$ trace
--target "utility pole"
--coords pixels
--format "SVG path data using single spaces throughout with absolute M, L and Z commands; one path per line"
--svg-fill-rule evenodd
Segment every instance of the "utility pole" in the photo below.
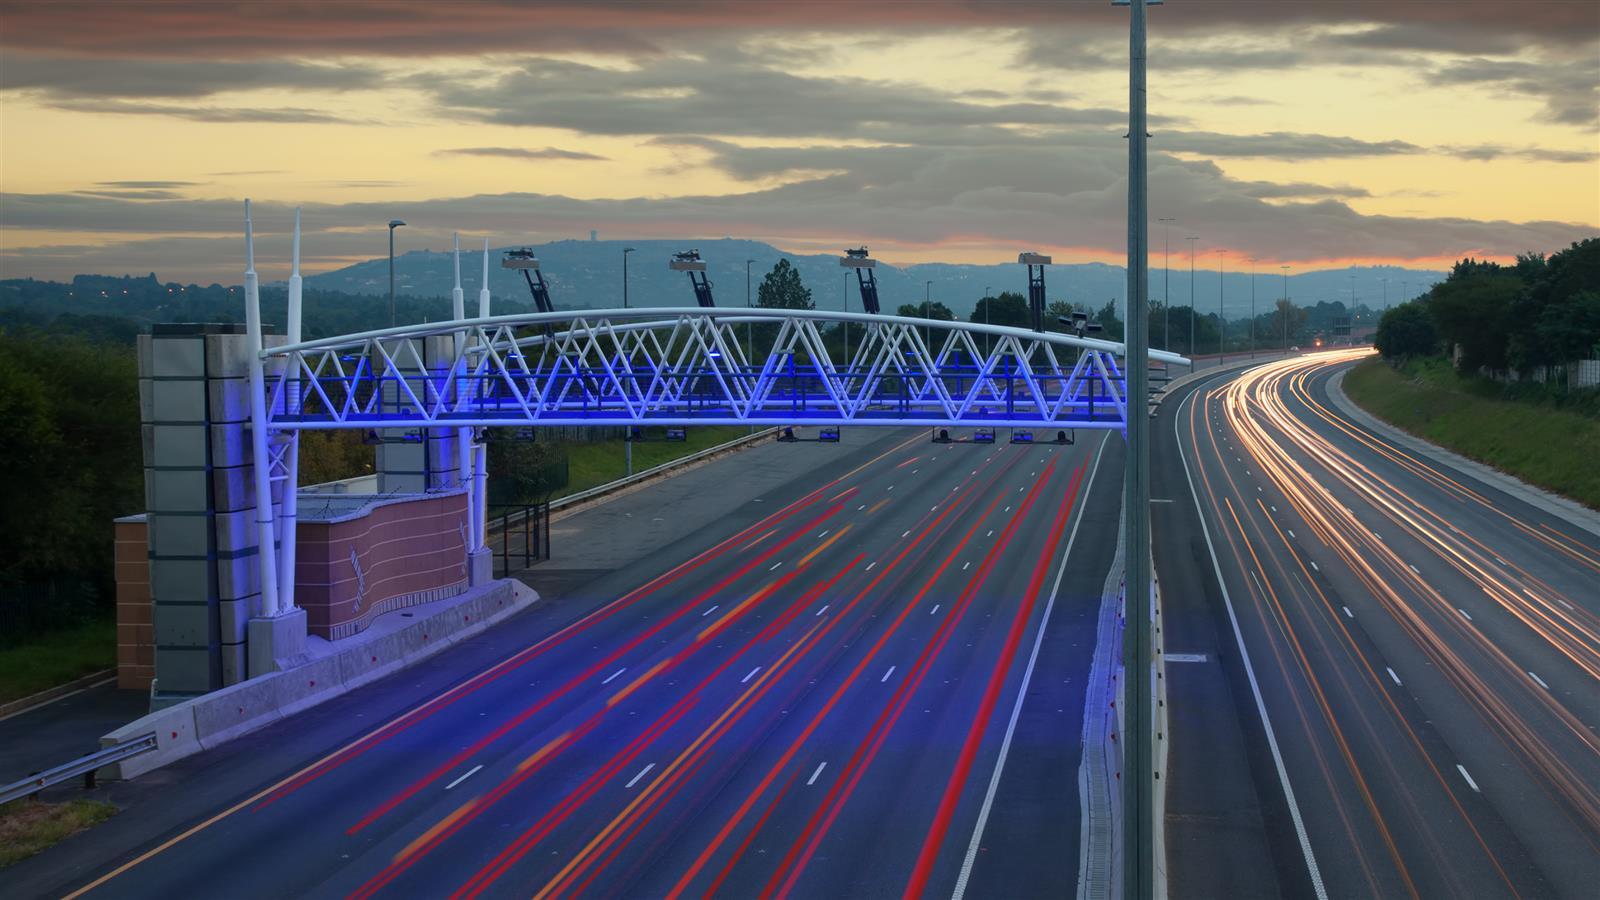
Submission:
M 930 318 L 931 280 L 927 280 L 925 284 L 924 320 Z M 925 326 L 925 344 L 931 344 L 931 326 Z M 928 352 L 931 356 L 933 352 L 930 345 Z
M 1174 222 L 1175 218 L 1158 218 L 1164 225 L 1164 263 L 1163 272 L 1164 276 L 1163 307 L 1163 350 L 1171 350 L 1170 329 L 1170 223 Z
M 1218 250 L 1219 264 L 1219 367 L 1225 359 L 1225 337 L 1224 284 L 1224 251 Z
M 1129 148 L 1128 189 L 1126 363 L 1127 457 L 1124 489 L 1125 533 L 1125 629 L 1122 660 L 1124 669 L 1123 802 L 1122 895 L 1130 900 L 1148 900 L 1154 896 L 1154 792 L 1156 780 L 1153 723 L 1154 707 L 1150 528 L 1148 376 L 1148 240 L 1146 74 L 1146 0 L 1121 0 L 1130 6 Z
M 1250 349 L 1250 358 L 1255 359 L 1255 326 L 1256 318 L 1255 314 L 1256 304 L 1255 292 L 1256 286 L 1256 271 L 1255 266 L 1257 259 L 1253 257 L 1249 260 L 1251 264 L 1250 286 L 1251 290 L 1250 337 L 1249 341 Z
M 1191 244 L 1191 271 L 1190 276 L 1191 298 L 1190 308 L 1191 312 L 1191 317 L 1188 347 L 1188 354 L 1192 357 L 1195 353 L 1196 304 L 1195 293 L 1195 242 L 1199 239 L 1197 235 L 1184 238 Z
M 628 291 L 628 255 L 636 251 L 634 247 L 625 247 L 622 252 L 623 256 L 623 309 L 629 308 Z
M 389 326 L 394 327 L 396 323 L 395 281 L 394 268 L 394 232 L 397 227 L 404 226 L 408 223 L 398 219 L 393 219 L 388 224 L 388 234 L 389 254 L 388 263 L 389 285 Z
M 746 300 L 747 310 L 752 308 L 751 295 L 751 266 L 755 260 L 747 258 L 746 265 Z M 752 364 L 753 356 L 753 323 L 747 322 L 747 358 L 746 362 Z
M 631 426 L 627 426 L 625 430 L 625 477 L 629 477 L 633 474 L 632 451 L 632 442 Z M 636 248 L 626 247 L 623 250 L 623 308 L 627 309 L 629 305 L 628 296 L 628 257 L 632 252 L 636 252 Z
M 1279 310 L 1282 318 L 1282 328 L 1283 336 L 1282 353 L 1286 356 L 1288 352 L 1288 330 L 1289 306 L 1287 287 L 1287 279 L 1290 266 L 1281 264 L 1283 283 L 1282 291 L 1283 295 L 1283 303 Z
M 991 296 L 991 286 L 985 286 L 984 291 L 984 297 L 982 301 L 984 308 L 984 323 L 986 327 L 990 324 L 990 309 L 992 305 Z M 986 356 L 990 351 L 990 335 L 985 332 L 985 350 Z

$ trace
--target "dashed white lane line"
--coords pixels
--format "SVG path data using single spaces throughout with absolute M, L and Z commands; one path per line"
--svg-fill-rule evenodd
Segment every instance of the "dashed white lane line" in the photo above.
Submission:
M 714 605 L 706 610 L 702 613 L 702 617 L 706 617 L 720 607 L 719 603 L 718 605 Z
M 887 490 L 891 491 L 894 489 L 894 485 L 889 485 L 891 486 L 888 486 Z
M 892 664 L 880 679 L 880 683 L 886 682 L 890 676 L 894 673 L 896 666 Z
M 1401 680 L 1391 667 L 1386 667 L 1386 671 L 1391 679 L 1397 686 L 1401 686 L 1402 684 Z
M 937 504 L 931 507 L 930 508 L 930 512 L 936 511 L 938 507 Z
M 1285 529 L 1289 538 L 1293 539 L 1295 538 L 1294 531 Z
M 831 604 L 826 604 L 818 610 L 815 616 L 819 617 L 828 610 Z
M 935 604 L 930 610 L 930 615 L 936 614 L 942 604 Z
M 1313 561 L 1309 561 L 1311 568 L 1315 571 L 1321 572 L 1319 566 Z
M 903 538 L 908 537 L 910 533 L 908 529 L 907 531 L 903 532 L 902 537 Z
M 762 666 L 757 666 L 750 671 L 740 682 L 741 684 L 746 683 L 752 678 L 761 670 Z
M 483 768 L 482 763 L 475 766 L 448 784 L 444 790 L 450 790 Z
M 1472 616 L 1463 609 L 1457 608 L 1457 612 L 1462 616 L 1469 621 L 1472 621 Z
M 1009 512 L 1012 508 L 1009 504 L 1005 509 L 1004 512 Z
M 1372 533 L 1375 539 L 1381 542 L 1383 540 L 1382 535 L 1374 531 Z
M 774 571 L 780 567 L 783 563 L 781 560 L 769 568 L 769 571 Z
M 1019 486 L 1018 491 L 1018 492 L 1022 492 L 1025 488 L 1025 486 Z
M 631 788 L 639 781 L 650 771 L 654 768 L 655 763 L 649 763 L 625 785 L 625 788 Z
M 1458 771 L 1474 792 L 1481 793 L 1481 790 L 1465 768 L 1461 765 L 1457 763 L 1456 767 Z
M 877 565 L 876 561 L 872 561 L 874 562 L 869 563 L 865 570 L 866 571 L 870 571 Z
M 914 475 L 916 474 L 921 470 L 917 469 L 914 469 L 912 474 Z
M 970 561 L 967 562 L 963 564 L 962 570 L 965 571 L 970 567 Z
M 865 510 L 866 506 L 867 505 L 863 504 L 859 506 L 857 511 Z
M 818 539 L 825 537 L 829 532 L 830 530 L 826 529 L 817 535 Z
M 994 534 L 994 530 L 992 529 L 987 532 L 986 538 L 987 537 L 992 537 Z
M 1348 606 L 1343 606 L 1342 608 L 1347 618 L 1353 619 L 1354 617 L 1353 613 Z
M 814 784 L 828 763 L 824 760 L 816 767 L 806 783 L 807 787 Z
M 1546 682 L 1535 673 L 1530 670 L 1526 673 L 1541 687 L 1548 691 L 1550 688 Z
M 602 681 L 602 685 L 607 684 L 618 677 L 626 671 L 626 666 L 613 673 Z
M 1495 559 L 1498 564 L 1504 567 L 1508 567 L 1508 563 L 1500 557 L 1496 556 Z

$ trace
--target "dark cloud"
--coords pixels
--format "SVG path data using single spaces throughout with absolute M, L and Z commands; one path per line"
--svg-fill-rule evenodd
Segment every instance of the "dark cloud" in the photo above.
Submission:
M 165 200 L 178 199 L 185 195 L 175 191 L 167 190 L 151 189 L 147 190 L 81 190 L 73 193 L 87 196 L 131 200 Z
M 1600 151 L 1578 151 L 1529 146 L 1525 147 L 1511 147 L 1493 144 L 1474 145 L 1449 145 L 1438 148 L 1439 152 L 1462 159 L 1474 161 L 1491 161 L 1503 158 L 1523 159 L 1541 162 L 1571 164 L 1594 163 L 1600 160 Z
M 289 60 L 248 60 L 138 59 L 55 57 L 11 50 L 6 54 L 3 90 L 36 92 L 49 101 L 77 98 L 150 98 L 163 99 L 200 98 L 231 90 L 273 89 L 342 91 L 380 87 L 384 77 L 379 69 L 365 64 L 315 64 Z
M 1202 132 L 1175 131 L 1157 134 L 1153 143 L 1162 149 L 1180 153 L 1189 153 L 1212 157 L 1246 157 L 1292 159 L 1318 159 L 1399 155 L 1423 152 L 1423 148 L 1408 142 L 1396 140 L 1374 142 L 1339 136 L 1283 132 L 1243 135 Z
M 1519 60 L 1500 60 L 1476 58 L 1452 62 L 1432 72 L 1430 77 L 1435 83 L 1482 87 L 1538 98 L 1544 100 L 1546 116 L 1552 121 L 1563 124 L 1591 127 L 1600 122 L 1600 68 L 1593 54 L 1583 58 L 1563 63 L 1547 60 L 1536 63 Z
M 460 155 L 482 157 L 498 157 L 514 159 L 533 160 L 604 161 L 607 157 L 587 152 L 568 150 L 549 146 L 538 149 L 495 147 L 473 147 L 444 149 L 435 151 L 435 155 Z
M 168 180 L 124 180 L 122 181 L 103 181 L 95 182 L 96 186 L 104 188 L 143 189 L 165 189 L 203 185 L 205 182 Z
M 52 103 L 55 108 L 72 111 L 99 114 L 164 116 L 202 122 L 223 123 L 287 123 L 310 124 L 347 124 L 352 121 L 340 116 L 312 109 L 287 107 L 267 108 L 245 107 L 219 107 L 138 102 L 114 99 L 100 100 L 78 99 Z

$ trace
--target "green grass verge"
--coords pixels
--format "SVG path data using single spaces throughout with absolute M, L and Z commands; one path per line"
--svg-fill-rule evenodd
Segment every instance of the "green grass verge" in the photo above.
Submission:
M 108 618 L 85 622 L 79 625 L 42 634 L 32 639 L 25 645 L 0 649 L 0 703 L 21 698 L 92 673 L 113 667 L 116 659 L 116 624 Z
M 94 800 L 77 799 L 62 803 L 39 802 L 24 798 L 0 807 L 0 870 L 36 854 L 66 838 L 114 816 L 119 810 L 112 804 Z
M 552 500 L 625 477 L 625 443 L 620 439 L 566 444 L 569 462 L 569 484 L 555 493 Z M 648 441 L 635 442 L 633 446 L 633 472 L 639 472 L 727 442 L 750 433 L 749 426 L 705 426 L 688 429 L 684 442 Z
M 1344 389 L 1353 401 L 1376 416 L 1415 435 L 1599 510 L 1600 506 L 1600 419 L 1555 403 L 1493 397 L 1482 379 L 1462 378 L 1442 359 L 1413 360 L 1397 371 L 1376 358 L 1352 368 L 1344 379 Z

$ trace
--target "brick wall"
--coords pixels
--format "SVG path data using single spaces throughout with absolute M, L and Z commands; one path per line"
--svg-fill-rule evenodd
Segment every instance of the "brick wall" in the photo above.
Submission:
M 154 676 L 154 643 L 147 533 L 147 525 L 142 515 L 117 521 L 114 526 L 115 556 L 118 688 L 147 691 Z

